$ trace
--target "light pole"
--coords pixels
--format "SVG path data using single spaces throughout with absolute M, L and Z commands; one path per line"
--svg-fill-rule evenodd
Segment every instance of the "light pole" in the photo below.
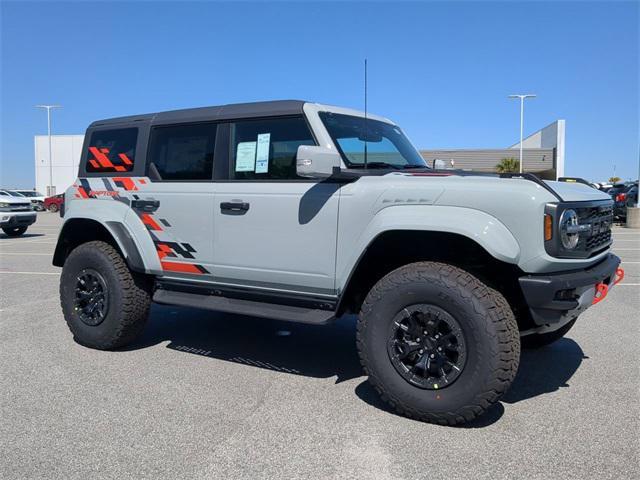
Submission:
M 520 98 L 520 128 L 519 161 L 519 165 L 520 173 L 523 173 L 523 134 L 524 112 L 524 100 L 527 98 L 534 98 L 537 96 L 534 94 L 516 94 L 512 95 L 509 95 L 509 98 Z
M 52 164 L 52 154 L 51 131 L 51 110 L 57 108 L 63 108 L 59 105 L 37 105 L 34 107 L 48 110 L 47 111 L 48 139 L 49 157 L 49 187 L 48 196 L 55 194 L 54 189 L 53 183 Z

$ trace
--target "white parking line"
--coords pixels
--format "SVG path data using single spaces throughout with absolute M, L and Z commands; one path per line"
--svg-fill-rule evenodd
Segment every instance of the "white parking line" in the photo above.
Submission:
M 32 245 L 30 244 L 40 245 L 51 244 L 55 244 L 58 242 L 54 241 L 50 241 L 48 240 L 46 241 L 38 241 L 24 242 L 6 243 L 4 242 L 0 243 L 0 249 L 4 246 L 9 247 L 14 246 L 18 246 L 26 244 Z
M 41 236 L 36 238 L 12 239 L 5 239 L 4 241 L 0 242 L 0 245 L 7 244 L 17 244 L 32 243 L 36 243 L 46 241 L 52 241 L 54 240 L 50 238 L 43 235 Z
M 60 273 L 58 272 L 36 272 L 16 271 L 1 271 L 0 269 L 0 274 L 15 274 L 36 275 L 60 275 Z
M 15 256 L 22 255 L 27 255 L 31 256 L 35 255 L 40 256 L 51 256 L 54 254 L 47 253 L 43 253 L 23 252 L 0 252 L 0 255 L 17 255 Z

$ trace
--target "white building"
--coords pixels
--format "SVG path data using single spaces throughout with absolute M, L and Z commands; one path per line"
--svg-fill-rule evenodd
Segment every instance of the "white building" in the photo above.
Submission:
M 73 183 L 77 176 L 79 162 L 84 139 L 84 135 L 51 135 L 51 163 L 49 159 L 49 144 L 47 135 L 38 135 L 34 137 L 35 161 L 35 184 L 36 190 L 48 196 L 63 192 Z

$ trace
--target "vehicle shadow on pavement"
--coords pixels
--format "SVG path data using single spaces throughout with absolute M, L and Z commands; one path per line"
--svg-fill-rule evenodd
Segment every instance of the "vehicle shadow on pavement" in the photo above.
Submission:
M 328 326 L 319 326 L 300 324 L 178 307 L 170 307 L 154 304 L 144 333 L 141 338 L 123 350 L 137 350 L 169 341 L 167 348 L 178 351 L 275 371 L 318 378 L 336 377 L 337 383 L 363 376 L 355 345 L 355 317 L 345 317 Z M 568 387 L 568 382 L 586 357 L 578 344 L 570 338 L 563 338 L 551 345 L 537 350 L 523 350 L 517 375 L 511 387 L 498 404 L 492 406 L 487 413 L 476 420 L 460 426 L 464 428 L 481 428 L 497 422 L 505 412 L 504 403 L 513 404 Z M 355 393 L 361 400 L 378 409 L 395 414 L 366 380 L 355 387 Z
M 509 391 L 503 396 L 502 401 L 511 404 L 571 386 L 567 383 L 580 366 L 583 360 L 588 358 L 580 347 L 574 340 L 565 337 L 545 347 L 535 350 L 523 350 L 521 355 L 519 371 Z
M 135 350 L 169 341 L 167 348 L 174 350 L 276 371 L 319 378 L 337 377 L 336 383 L 363 376 L 355 346 L 355 320 L 351 317 L 343 318 L 333 324 L 325 326 L 308 325 L 186 308 L 161 306 L 154 304 L 144 333 L 140 339 L 124 349 Z
M 476 420 L 459 426 L 459 428 L 480 428 L 488 426 L 499 420 L 505 412 L 503 403 L 512 404 L 569 387 L 568 381 L 578 369 L 584 359 L 588 359 L 576 342 L 568 338 L 562 338 L 553 344 L 537 350 L 523 350 L 521 356 L 519 370 L 511 387 L 498 403 L 492 406 L 487 413 Z M 370 384 L 364 380 L 356 389 L 356 393 L 360 399 L 373 406 L 391 413 L 396 414 L 388 405 L 383 402 Z

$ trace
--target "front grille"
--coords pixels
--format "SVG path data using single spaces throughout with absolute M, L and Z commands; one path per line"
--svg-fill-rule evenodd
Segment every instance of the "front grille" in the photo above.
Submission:
M 591 228 L 587 231 L 582 233 L 576 250 L 585 252 L 589 256 L 597 254 L 605 248 L 611 243 L 611 228 L 613 221 L 613 207 L 608 206 L 595 206 L 575 209 L 579 219 L 579 224 L 583 225 L 588 224 Z
M 31 211 L 32 209 L 31 203 L 30 202 L 28 203 L 15 203 L 10 205 L 10 211 L 14 212 L 25 211 Z

